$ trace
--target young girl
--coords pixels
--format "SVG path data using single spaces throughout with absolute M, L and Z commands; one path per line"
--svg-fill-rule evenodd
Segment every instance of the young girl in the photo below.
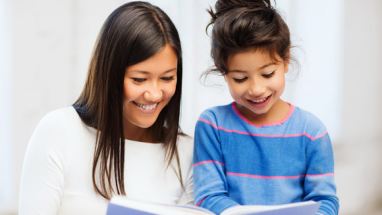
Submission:
M 234 101 L 230 104 L 209 109 L 202 113 L 197 123 L 195 132 L 194 169 L 195 203 L 220 214 L 225 209 L 239 205 L 259 204 L 264 205 L 280 204 L 311 200 L 320 202 L 319 214 L 336 215 L 339 207 L 334 179 L 333 156 L 331 141 L 324 125 L 313 115 L 281 99 L 290 60 L 290 49 L 291 45 L 288 27 L 278 13 L 271 5 L 270 0 L 217 0 L 214 10 L 209 11 L 212 17 L 212 56 L 217 70 L 224 76 Z
M 113 195 L 125 195 L 130 199 L 170 204 L 183 204 L 192 203 L 192 140 L 180 132 L 179 120 L 182 80 L 182 61 L 180 41 L 177 30 L 169 18 L 161 9 L 148 3 L 140 2 L 130 2 L 116 9 L 107 19 L 99 35 L 91 61 L 87 80 L 83 92 L 72 106 L 53 111 L 43 118 L 37 127 L 29 143 L 25 158 L 21 180 L 19 214 L 24 215 L 82 214 L 105 215 L 108 201 Z

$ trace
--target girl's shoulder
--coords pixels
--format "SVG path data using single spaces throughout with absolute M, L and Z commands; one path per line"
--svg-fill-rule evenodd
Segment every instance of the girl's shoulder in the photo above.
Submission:
M 226 118 L 232 115 L 233 111 L 232 107 L 233 103 L 231 103 L 229 104 L 217 106 L 212 107 L 205 110 L 201 113 L 199 119 L 202 119 L 214 121 L 218 121 L 221 119 Z
M 327 128 L 321 120 L 321 119 L 311 112 L 304 109 L 300 107 L 295 106 L 295 109 L 292 117 L 291 118 L 291 124 L 295 126 L 297 126 L 303 128 L 304 132 L 314 137 L 318 135 L 320 135 L 327 132 Z

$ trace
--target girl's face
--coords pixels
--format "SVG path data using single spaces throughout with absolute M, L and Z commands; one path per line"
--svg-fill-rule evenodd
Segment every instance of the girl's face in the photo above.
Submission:
M 142 135 L 142 131 L 154 124 L 163 108 L 166 106 L 174 94 L 176 89 L 177 77 L 177 56 L 173 49 L 168 45 L 166 45 L 157 53 L 151 57 L 139 63 L 127 67 L 124 79 L 124 99 L 123 108 L 125 136 L 130 139 L 136 139 L 133 135 Z
M 272 59 L 268 52 L 257 50 L 247 50 L 249 51 L 240 52 L 232 55 L 228 58 L 227 63 L 228 72 L 225 76 L 231 94 L 236 103 L 239 110 L 245 117 L 251 121 L 256 122 L 256 119 L 260 119 L 264 118 L 271 119 L 273 112 L 277 113 L 279 111 L 273 110 L 283 106 L 278 104 L 282 103 L 280 97 L 283 92 L 285 84 L 285 75 L 288 69 L 288 63 L 283 61 L 280 59 L 276 62 Z

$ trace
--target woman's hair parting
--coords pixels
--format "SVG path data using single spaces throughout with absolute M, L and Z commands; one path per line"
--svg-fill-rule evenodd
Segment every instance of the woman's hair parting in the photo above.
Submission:
M 166 107 L 161 112 L 157 120 L 148 130 L 150 134 L 156 141 L 164 143 L 168 165 L 174 158 L 177 164 L 178 176 L 183 186 L 176 143 L 179 132 L 180 134 L 179 122 L 182 79 L 182 62 L 181 45 L 178 33 L 170 18 L 158 7 L 146 2 L 135 1 L 122 5 L 111 13 L 105 22 L 99 34 L 91 60 L 87 79 L 81 95 L 73 105 L 84 123 L 97 129 L 97 137 L 95 145 L 92 173 L 94 190 L 108 200 L 114 194 L 125 195 L 124 172 L 125 141 L 123 123 L 124 76 L 127 67 L 143 61 L 154 55 L 167 44 L 171 46 L 177 55 L 178 60 L 177 71 L 177 80 L 176 91 Z
M 287 62 L 290 60 L 290 48 L 291 46 L 289 28 L 275 8 L 271 4 L 271 0 L 216 0 L 215 9 L 210 8 L 208 11 L 211 16 L 211 20 L 207 27 L 213 25 L 212 34 L 211 55 L 214 61 L 216 68 L 211 71 L 217 71 L 223 75 L 228 73 L 226 63 L 229 56 L 236 53 L 248 50 L 257 50 L 269 52 L 272 60 L 277 61 L 281 59 Z

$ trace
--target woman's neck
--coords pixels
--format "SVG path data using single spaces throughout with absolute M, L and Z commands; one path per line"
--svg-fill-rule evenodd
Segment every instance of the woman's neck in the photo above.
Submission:
M 142 142 L 152 143 L 156 142 L 153 138 L 151 134 L 149 133 L 149 129 L 147 128 L 141 128 L 134 125 L 131 125 L 129 122 L 128 124 L 130 125 L 124 125 L 124 135 L 125 139 Z

